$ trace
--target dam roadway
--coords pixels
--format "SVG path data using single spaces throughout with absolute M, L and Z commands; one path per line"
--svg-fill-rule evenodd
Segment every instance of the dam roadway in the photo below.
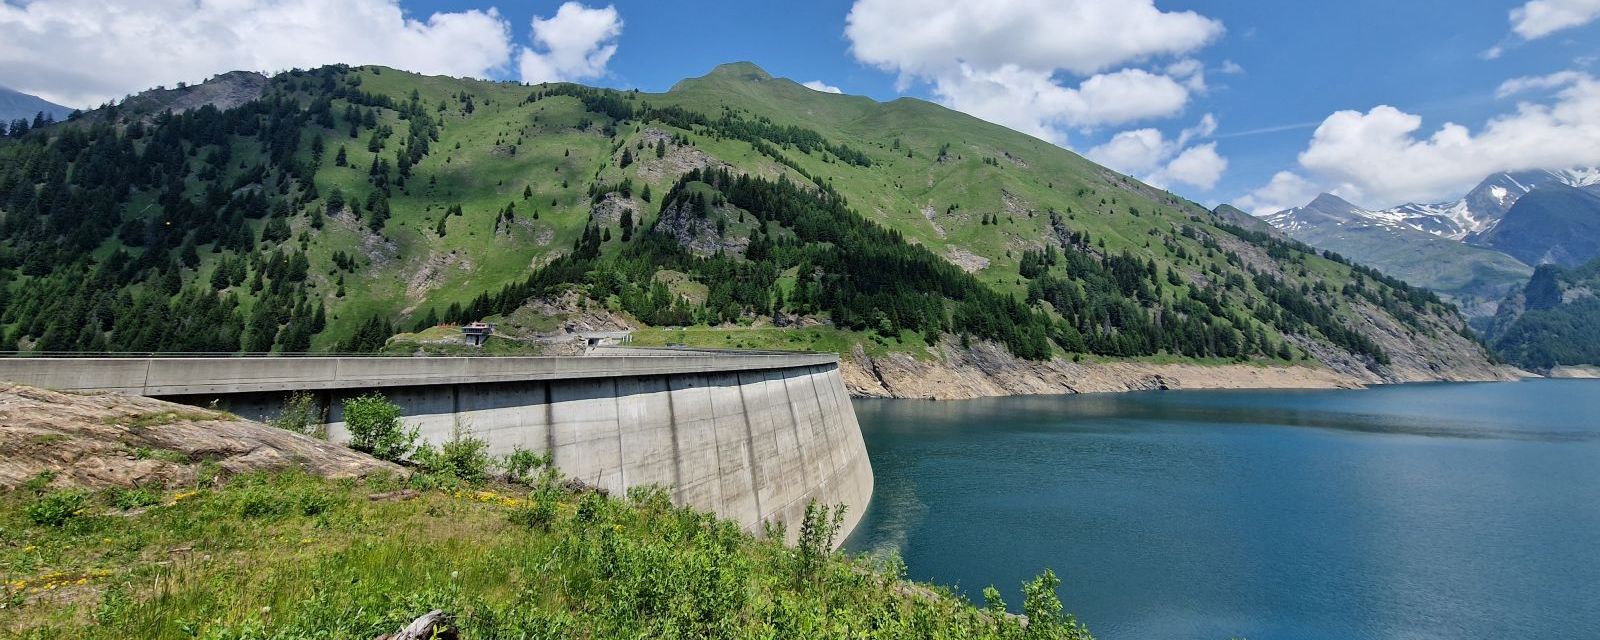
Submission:
M 675 502 L 712 511 L 759 535 L 764 522 L 784 522 L 792 542 L 809 501 L 848 506 L 840 541 L 856 526 L 871 498 L 874 479 L 859 426 L 833 354 L 599 349 L 600 355 L 565 357 L 192 357 L 0 358 L 0 380 L 65 391 L 126 393 L 227 410 L 260 421 L 276 415 L 291 392 L 310 392 L 322 408 L 330 440 L 347 439 L 340 405 L 344 399 L 378 390 L 402 408 L 404 425 L 418 428 L 422 439 L 438 445 L 459 429 L 488 442 L 490 455 L 504 455 L 519 448 L 551 453 L 554 463 L 567 475 L 618 494 L 635 485 L 670 487 Z

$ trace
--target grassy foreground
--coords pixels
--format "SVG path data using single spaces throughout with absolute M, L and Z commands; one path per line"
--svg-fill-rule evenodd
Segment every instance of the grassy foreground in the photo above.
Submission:
M 836 521 L 819 507 L 794 548 L 742 534 L 734 523 L 672 505 L 660 489 L 634 490 L 627 499 L 565 489 L 549 474 L 534 485 L 437 483 L 424 477 L 333 481 L 292 473 L 240 476 L 223 488 L 167 492 L 116 490 L 102 494 L 22 488 L 0 499 L 0 636 L 27 638 L 373 638 L 395 631 L 432 608 L 450 612 L 465 638 L 1089 638 L 1072 617 L 1062 614 L 1053 573 L 1023 586 L 1031 624 L 976 608 L 944 591 L 904 582 L 898 560 L 871 562 L 828 551 Z M 408 499 L 373 500 L 370 495 L 430 485 Z M 990 606 L 1003 609 L 997 594 L 989 591 Z

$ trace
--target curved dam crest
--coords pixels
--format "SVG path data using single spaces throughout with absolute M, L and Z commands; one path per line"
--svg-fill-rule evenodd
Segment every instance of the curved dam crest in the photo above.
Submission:
M 341 406 L 344 399 L 379 390 L 402 409 L 405 425 L 418 428 L 422 440 L 436 444 L 449 440 L 458 428 L 488 442 L 490 455 L 501 456 L 519 448 L 549 453 L 563 473 L 617 494 L 642 484 L 669 487 L 676 503 L 712 511 L 759 535 L 765 522 L 784 522 L 790 542 L 796 538 L 808 502 L 847 505 L 840 541 L 854 529 L 870 501 L 874 480 L 859 426 L 833 354 L 645 354 L 644 350 L 622 350 L 616 355 L 557 358 L 434 357 L 178 358 L 32 358 L 0 361 L 0 379 L 68 391 L 119 391 L 203 406 L 214 405 L 251 419 L 275 417 L 289 392 L 311 391 L 324 409 L 330 440 L 347 441 Z

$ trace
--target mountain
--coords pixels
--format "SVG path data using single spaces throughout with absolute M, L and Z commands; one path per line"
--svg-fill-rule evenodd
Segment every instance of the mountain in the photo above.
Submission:
M 1540 266 L 1526 285 L 1508 296 L 1487 335 L 1496 351 L 1507 360 L 1526 368 L 1546 371 L 1559 366 L 1600 365 L 1600 257 L 1579 267 L 1567 268 L 1548 264 Z
M 1584 189 L 1560 183 L 1548 183 L 1533 190 L 1518 200 L 1496 225 L 1474 242 L 1503 252 L 1529 264 L 1555 264 L 1563 266 L 1576 266 L 1600 256 L 1600 189 Z
M 920 100 L 889 101 L 817 92 L 746 63 L 723 66 L 661 94 L 424 76 L 384 68 L 332 66 L 263 76 L 234 72 L 191 87 L 152 91 L 0 147 L 0 341 L 21 350 L 286 352 L 443 349 L 453 330 L 436 325 L 488 319 L 498 326 L 486 349 L 537 353 L 574 332 L 632 329 L 635 343 L 820 349 L 844 354 L 853 389 L 866 394 L 954 396 L 1078 389 L 1107 362 L 1152 358 L 1192 362 L 1319 363 L 1350 382 L 1500 377 L 1453 308 L 1429 292 L 1268 231 L 1230 211 L 1213 212 L 1029 136 Z M 1159 375 L 1129 385 L 1161 386 Z
M 1486 178 L 1459 200 L 1432 204 L 1407 204 L 1374 212 L 1372 218 L 1376 221 L 1409 228 L 1460 241 L 1472 242 L 1495 227 L 1499 222 L 1522 197 L 1542 186 L 1557 185 L 1600 190 L 1600 168 L 1579 168 L 1563 170 L 1541 170 L 1499 173 Z
M 18 119 L 32 120 L 41 113 L 56 121 L 64 120 L 74 110 L 34 96 L 0 86 L 0 121 L 7 124 Z
M 1331 194 L 1322 194 L 1304 207 L 1287 210 L 1262 218 L 1268 223 L 1299 241 L 1340 254 L 1358 263 L 1370 265 L 1409 283 L 1437 292 L 1454 302 L 1470 317 L 1486 318 L 1493 315 L 1500 300 L 1515 287 L 1521 286 L 1532 273 L 1532 268 L 1512 257 L 1491 249 L 1472 246 L 1401 223 L 1388 213 L 1366 210 Z

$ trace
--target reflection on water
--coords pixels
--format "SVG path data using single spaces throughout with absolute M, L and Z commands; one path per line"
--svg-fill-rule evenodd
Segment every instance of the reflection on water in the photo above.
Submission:
M 1409 385 L 1360 391 L 1184 392 L 995 399 L 966 402 L 857 401 L 877 480 L 873 504 L 847 546 L 856 551 L 899 551 L 914 578 L 954 585 L 971 596 L 992 582 L 1018 603 L 1017 585 L 1046 566 L 1063 575 L 1065 600 L 1103 640 L 1143 638 L 1600 638 L 1600 470 L 1600 381 L 1534 381 L 1518 383 Z

